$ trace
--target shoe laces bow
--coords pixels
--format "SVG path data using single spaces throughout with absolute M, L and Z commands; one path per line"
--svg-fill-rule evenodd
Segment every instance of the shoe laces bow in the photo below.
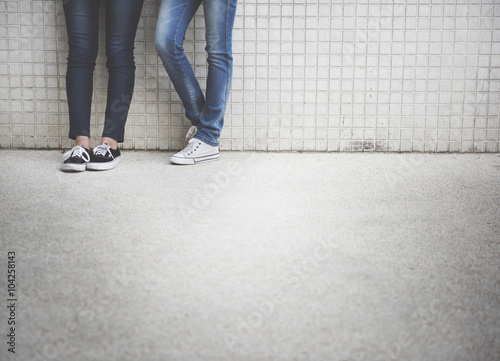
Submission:
M 90 159 L 90 157 L 86 150 L 81 146 L 75 146 L 74 148 L 64 153 L 63 158 L 65 160 L 71 157 L 76 157 L 81 158 L 88 162 Z
M 98 146 L 94 148 L 94 154 L 97 155 L 102 156 L 106 156 L 108 152 L 112 158 L 114 158 L 113 157 L 110 151 L 109 152 L 110 146 L 109 144 L 106 140 L 102 145 L 98 145 Z

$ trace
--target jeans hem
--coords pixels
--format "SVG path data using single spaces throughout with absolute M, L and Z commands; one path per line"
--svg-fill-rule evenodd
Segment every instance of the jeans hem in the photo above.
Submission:
M 108 133 L 104 133 L 103 132 L 102 137 L 106 137 L 114 139 L 119 143 L 123 143 L 124 141 L 124 135 L 118 136 L 115 134 Z
M 205 143 L 211 146 L 218 146 L 219 144 L 218 140 L 215 142 L 213 142 L 211 141 L 202 134 L 199 134 L 199 130 L 194 136 L 193 138 L 197 139 L 204 142 Z
M 85 136 L 89 138 L 90 138 L 90 133 L 88 132 L 70 132 L 68 135 L 69 138 L 73 140 L 76 140 L 76 137 L 79 136 Z

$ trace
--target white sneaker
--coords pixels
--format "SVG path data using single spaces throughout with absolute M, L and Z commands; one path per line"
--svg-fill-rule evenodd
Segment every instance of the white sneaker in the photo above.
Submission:
M 190 165 L 202 162 L 210 161 L 214 161 L 219 159 L 219 150 L 217 146 L 211 146 L 200 140 L 195 138 L 189 140 L 188 145 L 182 150 L 176 154 L 172 155 L 170 159 L 172 163 L 177 164 L 186 165 Z

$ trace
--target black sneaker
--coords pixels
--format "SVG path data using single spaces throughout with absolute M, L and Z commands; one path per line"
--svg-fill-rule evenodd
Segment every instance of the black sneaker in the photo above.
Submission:
M 90 149 L 87 149 L 81 146 L 76 146 L 71 150 L 65 153 L 63 157 L 63 162 L 61 165 L 61 170 L 66 171 L 85 171 L 87 163 L 89 162 L 91 157 L 90 154 L 91 154 Z
M 121 154 L 118 148 L 116 149 L 112 149 L 107 141 L 100 145 L 94 148 L 92 156 L 91 155 L 90 160 L 87 164 L 87 169 L 92 170 L 108 170 L 112 169 L 120 162 L 121 158 Z

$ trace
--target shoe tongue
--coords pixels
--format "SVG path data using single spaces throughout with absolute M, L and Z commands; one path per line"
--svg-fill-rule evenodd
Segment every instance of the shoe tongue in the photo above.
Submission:
M 96 155 L 100 155 L 105 156 L 109 149 L 110 149 L 109 145 L 102 144 L 95 148 L 94 152 Z
M 197 127 L 195 126 L 191 126 L 186 135 L 186 140 L 189 140 L 193 138 L 193 137 L 197 132 Z

